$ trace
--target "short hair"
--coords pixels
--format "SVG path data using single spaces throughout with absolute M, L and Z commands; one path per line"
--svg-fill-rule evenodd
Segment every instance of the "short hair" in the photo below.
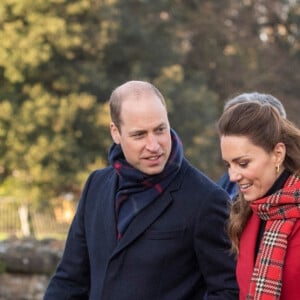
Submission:
M 263 105 L 267 105 L 268 104 L 276 108 L 279 113 L 283 118 L 287 117 L 286 111 L 281 101 L 272 95 L 271 94 L 267 94 L 255 92 L 251 92 L 253 93 L 244 93 L 226 101 L 224 107 L 224 111 L 230 107 L 231 107 L 236 104 L 248 102 L 255 102 L 259 103 Z
M 132 96 L 138 97 L 143 94 L 147 93 L 151 93 L 155 95 L 160 99 L 162 103 L 167 109 L 165 100 L 163 96 L 159 90 L 152 84 L 146 81 L 142 81 L 132 80 L 133 81 L 128 81 L 114 89 L 110 97 L 109 101 L 110 113 L 111 119 L 119 130 L 121 129 L 122 120 L 121 119 L 121 109 L 122 103 L 127 97 Z

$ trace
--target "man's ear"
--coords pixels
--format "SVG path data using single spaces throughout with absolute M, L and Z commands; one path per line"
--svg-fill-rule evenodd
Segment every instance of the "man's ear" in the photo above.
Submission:
M 113 140 L 116 144 L 120 144 L 120 134 L 119 130 L 113 121 L 112 123 L 111 121 L 110 126 L 110 132 Z

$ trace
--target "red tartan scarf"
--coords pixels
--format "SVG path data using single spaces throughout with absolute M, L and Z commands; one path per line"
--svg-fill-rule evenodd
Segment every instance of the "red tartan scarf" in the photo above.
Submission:
M 290 175 L 285 183 L 284 187 L 271 195 L 261 199 L 251 202 L 251 207 L 254 213 L 258 214 L 261 219 L 266 220 L 266 226 L 259 250 L 251 280 L 247 300 L 275 300 L 280 299 L 282 283 L 282 275 L 286 251 L 288 244 L 288 238 L 293 229 L 296 220 L 300 218 L 300 177 L 294 175 Z

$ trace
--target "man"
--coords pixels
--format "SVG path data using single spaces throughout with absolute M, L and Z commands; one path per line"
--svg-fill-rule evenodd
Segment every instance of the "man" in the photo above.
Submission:
M 228 253 L 230 245 L 225 232 L 225 222 L 227 218 L 227 193 L 194 167 L 184 158 L 182 145 L 176 132 L 170 128 L 165 101 L 160 92 L 152 84 L 141 81 L 129 81 L 114 90 L 110 99 L 111 122 L 110 131 L 114 142 L 109 152 L 110 166 L 102 170 L 97 170 L 91 174 L 85 185 L 78 208 L 69 232 L 63 257 L 47 289 L 44 300 L 80 299 L 103 300 L 189 300 L 198 299 L 217 300 L 238 299 L 234 260 Z
M 254 102 L 258 103 L 262 105 L 270 105 L 276 108 L 278 112 L 282 117 L 286 118 L 287 116 L 286 111 L 283 105 L 279 99 L 270 94 L 259 93 L 257 92 L 250 93 L 243 93 L 233 98 L 226 101 L 224 107 L 223 111 L 237 104 L 241 103 L 250 102 Z M 231 181 L 230 180 L 228 172 L 226 172 L 218 179 L 217 184 L 227 191 L 231 199 L 233 199 L 237 196 L 238 192 L 238 188 L 236 183 Z

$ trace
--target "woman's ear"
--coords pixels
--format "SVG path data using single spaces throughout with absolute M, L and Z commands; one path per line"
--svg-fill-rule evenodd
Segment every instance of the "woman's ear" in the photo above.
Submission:
M 113 140 L 116 144 L 120 144 L 120 134 L 119 130 L 113 121 L 112 123 L 111 121 L 110 126 L 110 132 Z
M 286 154 L 286 147 L 284 143 L 280 142 L 276 144 L 273 150 L 275 158 L 275 161 L 276 165 L 281 165 L 283 162 L 285 158 Z

